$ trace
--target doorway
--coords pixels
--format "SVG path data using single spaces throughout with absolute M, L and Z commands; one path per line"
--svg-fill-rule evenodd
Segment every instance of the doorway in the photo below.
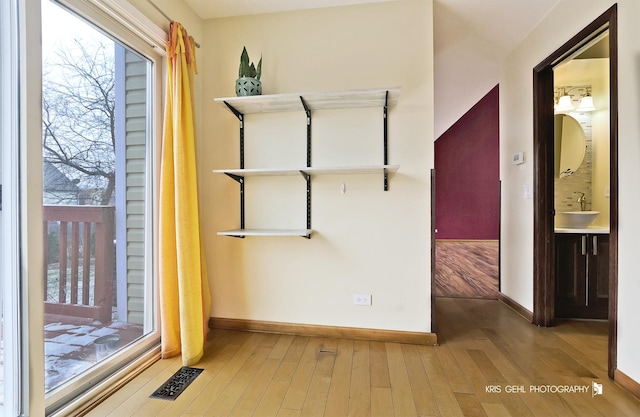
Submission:
M 497 84 L 436 140 L 434 145 L 435 163 L 435 198 L 431 201 L 435 206 L 435 215 L 432 221 L 434 225 L 435 263 L 435 284 L 432 291 L 439 297 L 498 299 L 499 293 L 500 185 L 499 151 L 500 143 L 499 120 L 499 87 Z
M 608 295 L 609 346 L 608 359 L 608 374 L 612 379 L 616 364 L 617 282 L 617 207 L 618 195 L 617 172 L 617 146 L 618 142 L 617 127 L 617 8 L 615 5 L 534 68 L 534 190 L 535 196 L 534 215 L 534 298 L 533 323 L 540 326 L 553 326 L 556 318 L 556 264 L 555 222 L 556 218 L 554 187 L 555 172 L 554 127 L 554 108 L 551 104 L 554 100 L 554 68 L 582 52 L 586 45 L 590 45 L 605 33 L 608 33 L 609 65 L 609 138 L 610 142 L 609 153 L 609 220 Z

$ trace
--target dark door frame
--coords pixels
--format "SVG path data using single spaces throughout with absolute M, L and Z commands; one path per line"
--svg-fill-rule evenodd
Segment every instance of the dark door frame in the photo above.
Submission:
M 605 31 L 609 30 L 610 72 L 610 237 L 609 294 L 609 327 L 608 376 L 613 379 L 617 364 L 618 251 L 618 66 L 617 5 L 614 5 L 533 69 L 534 118 L 534 285 L 533 324 L 541 326 L 552 326 L 554 322 L 555 265 L 554 246 L 554 153 L 553 145 L 554 129 L 554 110 L 551 104 L 554 98 L 553 67 L 568 58 L 575 51 Z
M 431 292 L 431 332 L 436 334 L 436 298 L 435 294 L 436 290 L 436 282 L 435 278 L 436 274 L 436 240 L 435 236 L 436 224 L 435 218 L 436 210 L 436 190 L 435 186 L 436 174 L 435 169 L 430 169 L 430 176 L 431 198 L 431 210 L 430 214 L 431 218 Z

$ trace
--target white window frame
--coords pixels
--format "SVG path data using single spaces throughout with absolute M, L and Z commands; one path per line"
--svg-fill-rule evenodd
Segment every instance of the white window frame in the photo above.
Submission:
M 18 1 L 1 1 L 0 6 L 0 17 L 3 30 L 0 39 L 0 56 L 2 92 L 0 107 L 1 127 L 0 135 L 1 157 L 0 182 L 3 192 L 0 232 L 0 250 L 0 274 L 3 278 L 0 283 L 2 287 L 0 291 L 0 306 L 3 310 L 4 320 L 2 328 L 2 337 L 4 345 L 4 404 L 0 406 L 0 414 L 8 416 L 26 415 L 28 411 L 26 399 L 28 395 L 27 365 L 28 359 L 28 337 L 24 323 L 26 322 L 25 295 L 21 288 L 20 257 L 20 238 L 19 173 L 20 111 L 19 36 L 19 12 Z

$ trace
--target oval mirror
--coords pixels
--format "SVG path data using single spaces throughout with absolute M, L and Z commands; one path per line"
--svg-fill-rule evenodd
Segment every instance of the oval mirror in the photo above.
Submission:
M 586 140 L 584 132 L 579 122 L 574 118 L 566 114 L 558 114 L 554 116 L 555 176 L 557 178 L 563 178 L 573 174 L 578 169 L 582 162 L 586 151 Z

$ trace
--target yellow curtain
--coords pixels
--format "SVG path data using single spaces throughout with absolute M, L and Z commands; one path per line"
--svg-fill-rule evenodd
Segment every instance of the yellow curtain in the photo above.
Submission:
M 168 63 L 162 155 L 160 172 L 159 241 L 159 277 L 162 353 L 163 358 L 173 357 L 181 353 L 183 365 L 187 366 L 197 363 L 203 354 L 211 301 L 208 284 L 204 254 L 200 231 L 193 104 L 193 77 L 197 72 L 194 40 L 178 22 L 171 22 L 167 56 Z

